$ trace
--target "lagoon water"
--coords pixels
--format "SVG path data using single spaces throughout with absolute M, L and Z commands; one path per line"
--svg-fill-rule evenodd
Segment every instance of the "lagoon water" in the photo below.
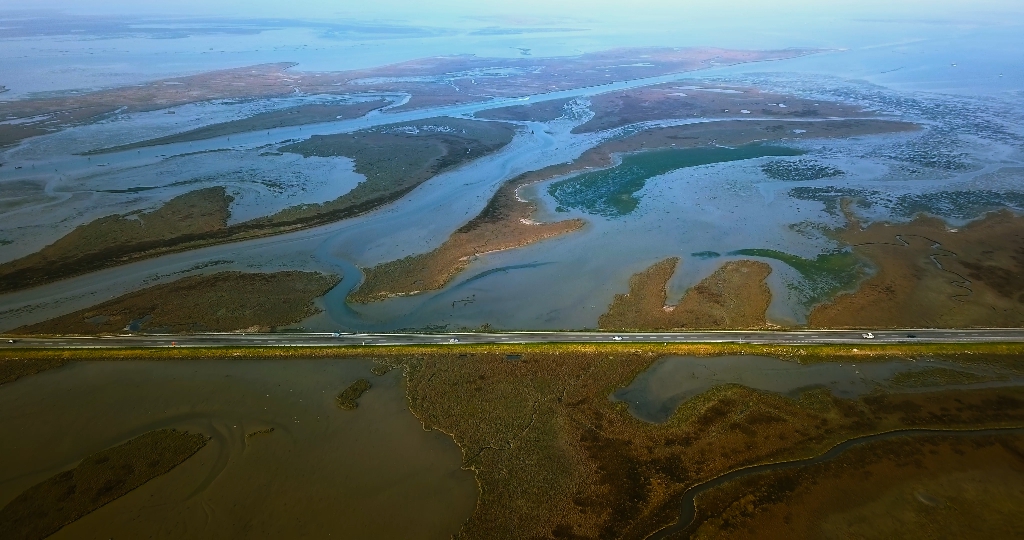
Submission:
M 593 327 L 615 294 L 627 290 L 629 276 L 668 256 L 684 259 L 669 284 L 669 303 L 734 255 L 705 259 L 692 253 L 773 250 L 807 258 L 836 249 L 835 241 L 813 231 L 842 225 L 843 219 L 815 192 L 854 193 L 873 203 L 862 210 L 867 219 L 909 219 L 900 208 L 923 208 L 961 225 L 997 205 L 1020 206 L 1024 192 L 1017 169 L 1024 167 L 1024 79 L 1016 52 L 1024 49 L 1022 20 L 979 12 L 963 17 L 938 13 L 914 18 L 894 5 L 868 17 L 839 19 L 816 8 L 799 15 L 766 13 L 757 23 L 677 17 L 637 30 L 600 17 L 560 19 L 556 29 L 432 16 L 393 27 L 319 26 L 293 21 L 218 21 L 237 33 L 198 30 L 181 21 L 165 24 L 177 34 L 114 33 L 55 42 L 49 34 L 0 38 L 6 99 L 46 91 L 125 84 L 162 76 L 274 61 L 296 61 L 300 70 L 336 70 L 371 66 L 429 55 L 471 53 L 499 58 L 575 54 L 618 46 L 821 47 L 828 51 L 792 60 L 727 67 L 589 89 L 534 96 L 531 100 L 589 96 L 605 90 L 675 80 L 743 86 L 858 104 L 927 126 L 922 133 L 839 140 L 794 141 L 781 146 L 804 157 L 768 156 L 660 170 L 630 188 L 629 211 L 608 215 L 561 203 L 556 180 L 520 191 L 540 204 L 539 220 L 581 217 L 588 223 L 581 231 L 519 249 L 481 256 L 442 290 L 360 306 L 346 305 L 344 295 L 361 281 L 360 268 L 430 250 L 479 211 L 503 181 L 526 171 L 572 159 L 620 131 L 575 135 L 569 131 L 584 118 L 567 118 L 546 124 L 526 123 L 510 147 L 428 181 L 399 201 L 354 219 L 291 234 L 175 254 L 0 296 L 0 331 L 79 309 L 143 286 L 198 273 L 226 270 L 319 270 L 343 275 L 342 284 L 319 302 L 325 312 L 297 325 L 305 329 L 377 331 L 416 328 L 568 329 Z M 302 96 L 258 103 L 208 103 L 178 107 L 174 116 L 159 112 L 126 115 L 30 140 L 0 152 L 0 261 L 9 261 L 39 249 L 81 224 L 102 215 L 151 208 L 186 190 L 223 184 L 235 198 L 232 222 L 270 213 L 284 206 L 332 199 L 361 181 L 348 159 L 258 155 L 288 140 L 440 115 L 466 115 L 513 101 L 370 115 L 360 119 L 273 130 L 90 157 L 73 153 L 174 132 L 325 97 Z M 784 324 L 802 323 L 813 300 L 797 271 L 780 260 L 765 259 L 772 266 L 770 320 Z M 786 182 L 767 176 L 761 167 L 771 160 L 806 159 L 845 173 L 832 177 Z M 958 201 L 956 194 L 983 189 L 995 194 L 981 203 L 927 204 L 930 198 Z M 949 158 L 928 164 L 922 156 Z

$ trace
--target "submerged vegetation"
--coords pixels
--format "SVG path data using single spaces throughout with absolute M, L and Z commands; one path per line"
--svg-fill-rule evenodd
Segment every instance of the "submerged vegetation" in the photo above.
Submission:
M 799 150 L 771 145 L 750 144 L 735 148 L 723 147 L 664 149 L 646 151 L 625 155 L 620 163 L 612 168 L 585 173 L 552 183 L 547 189 L 562 209 L 572 208 L 591 214 L 607 217 L 618 217 L 634 212 L 640 200 L 634 195 L 643 188 L 649 179 L 678 169 L 771 156 L 792 156 L 804 154 Z
M 762 172 L 771 179 L 783 181 L 810 181 L 841 176 L 846 173 L 842 170 L 831 166 L 822 164 L 816 161 L 807 159 L 798 159 L 794 160 L 772 160 L 761 165 Z
M 802 281 L 791 285 L 800 295 L 805 305 L 811 306 L 832 298 L 835 294 L 851 288 L 866 275 L 866 268 L 852 251 L 837 251 L 821 254 L 812 259 L 805 258 L 772 249 L 740 249 L 729 254 L 773 259 L 784 263 L 796 270 L 803 277 Z

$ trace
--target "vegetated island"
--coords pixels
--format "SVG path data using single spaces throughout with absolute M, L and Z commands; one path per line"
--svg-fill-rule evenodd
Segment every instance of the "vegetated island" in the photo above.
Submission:
M 865 227 L 851 211 L 852 200 L 842 202 L 848 225 L 828 233 L 851 251 L 829 252 L 811 260 L 771 250 L 745 249 L 730 254 L 775 259 L 794 267 L 808 283 L 804 286 L 812 292 L 808 326 L 816 328 L 920 328 L 1018 327 L 1024 324 L 1024 218 L 1006 210 L 993 211 L 959 229 L 950 228 L 942 219 L 920 214 L 908 223 L 875 222 Z M 746 260 L 728 262 L 686 293 L 678 306 L 665 306 L 665 287 L 680 259 L 670 257 L 631 277 L 629 293 L 617 295 L 598 323 L 602 329 L 641 330 L 755 328 L 765 327 L 765 312 L 772 296 L 762 281 L 770 270 L 764 263 Z M 736 265 L 760 264 L 766 267 L 764 275 L 738 273 Z
M 273 63 L 208 72 L 190 76 L 158 80 L 143 84 L 90 92 L 68 92 L 58 96 L 0 101 L 0 118 L 20 121 L 0 125 L 0 147 L 16 144 L 25 139 L 108 118 L 114 114 L 153 111 L 194 103 L 226 99 L 262 99 L 304 95 L 408 94 L 409 101 L 394 110 L 402 110 L 485 101 L 499 97 L 518 97 L 544 92 L 571 89 L 739 63 L 793 58 L 819 51 L 808 49 L 788 49 L 772 51 L 751 51 L 708 48 L 633 48 L 583 54 L 578 56 L 549 58 L 484 58 L 468 55 L 426 58 L 373 68 L 336 72 L 303 72 L 293 70 L 295 63 Z
M 374 99 L 349 103 L 319 103 L 300 105 L 257 114 L 241 119 L 208 125 L 176 134 L 110 147 L 101 148 L 83 153 L 85 155 L 95 155 L 168 144 L 197 141 L 243 133 L 327 122 L 361 117 L 388 104 L 388 99 Z
M 768 326 L 765 315 L 771 300 L 771 293 L 765 282 L 772 269 L 767 263 L 745 260 L 728 262 L 720 267 L 712 274 L 685 292 L 681 300 L 676 305 L 667 305 L 667 284 L 679 264 L 680 258 L 674 257 L 655 264 L 630 278 L 629 293 L 616 295 L 607 312 L 599 317 L 598 327 L 609 330 L 655 330 L 764 328 Z
M 0 510 L 0 538 L 8 539 L 40 540 L 157 477 L 166 473 L 192 456 L 206 445 L 208 438 L 200 433 L 181 432 L 173 429 L 160 429 L 140 435 L 120 445 L 98 452 L 83 459 L 75 468 L 57 474 L 23 492 Z
M 511 141 L 516 127 L 505 123 L 476 121 L 454 118 L 433 118 L 419 121 L 388 125 L 351 133 L 313 137 L 305 141 L 286 146 L 281 150 L 309 156 L 346 156 L 354 160 L 356 172 L 367 178 L 349 192 L 332 201 L 291 207 L 270 216 L 228 225 L 230 197 L 223 187 L 206 188 L 181 195 L 153 210 L 104 217 L 82 225 L 38 252 L 0 265 L 0 293 L 38 285 L 146 258 L 216 244 L 273 235 L 333 222 L 364 213 L 399 199 L 429 178 L 472 160 L 498 151 Z
M 12 332 L 18 334 L 77 334 L 86 335 L 119 333 L 125 331 L 174 333 L 247 331 L 252 332 L 269 331 L 277 327 L 298 322 L 320 311 L 313 304 L 314 299 L 321 297 L 340 282 L 339 277 L 312 272 L 282 271 L 269 273 L 224 272 L 186 277 L 167 283 L 143 288 L 91 307 L 45 321 L 21 327 Z
M 349 296 L 349 302 L 367 303 L 395 296 L 440 289 L 471 263 L 474 257 L 490 252 L 516 248 L 576 230 L 585 225 L 581 219 L 573 219 L 551 223 L 539 223 L 533 220 L 536 203 L 519 198 L 518 190 L 524 186 L 594 169 L 611 167 L 617 155 L 668 148 L 683 149 L 717 145 L 733 147 L 765 142 L 826 137 L 834 138 L 918 130 L 917 124 L 881 119 L 836 119 L 817 121 L 728 120 L 654 128 L 611 139 L 592 148 L 573 161 L 522 174 L 504 183 L 480 213 L 453 233 L 441 246 L 429 252 L 410 256 L 364 269 L 365 280 Z

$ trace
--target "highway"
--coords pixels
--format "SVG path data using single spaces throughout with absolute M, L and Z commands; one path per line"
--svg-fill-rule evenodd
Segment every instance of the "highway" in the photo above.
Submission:
M 275 333 L 252 334 L 224 333 L 181 335 L 133 335 L 94 337 L 28 337 L 4 336 L 0 345 L 5 348 L 125 348 L 176 347 L 265 347 L 371 345 L 421 345 L 444 344 L 455 346 L 467 344 L 584 343 L 736 343 L 793 345 L 808 344 L 933 343 L 1024 342 L 1024 329 L 981 329 L 963 330 L 910 329 L 873 331 L 861 330 L 749 331 L 611 333 L 607 332 L 521 332 L 499 333 L 395 333 L 379 334 Z

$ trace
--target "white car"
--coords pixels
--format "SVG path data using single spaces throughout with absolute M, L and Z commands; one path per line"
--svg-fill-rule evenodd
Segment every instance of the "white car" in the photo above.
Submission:
M 459 343 L 459 340 L 456 338 L 450 338 L 448 342 L 452 344 Z
M 875 336 L 870 332 L 862 334 L 862 337 L 866 339 L 873 339 Z
M 612 339 L 615 341 L 621 341 L 622 339 L 622 337 L 618 336 L 614 336 Z

